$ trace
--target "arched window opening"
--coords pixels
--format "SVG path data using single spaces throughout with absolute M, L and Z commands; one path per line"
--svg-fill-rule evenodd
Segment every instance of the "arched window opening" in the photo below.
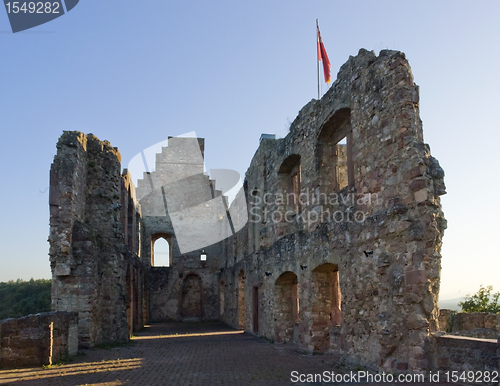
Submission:
M 152 259 L 152 265 L 155 267 L 171 267 L 171 250 L 169 242 L 165 238 L 161 237 L 154 242 L 153 254 Z
M 331 118 L 324 124 L 318 136 L 318 144 L 317 148 L 319 160 L 322 185 L 324 185 L 323 192 L 327 194 L 331 193 L 328 188 L 330 186 L 332 191 L 338 191 L 347 187 L 354 189 L 353 143 L 350 109 L 344 108 L 335 112 Z
M 296 325 L 299 320 L 299 309 L 298 286 L 298 282 L 297 275 L 290 271 L 288 271 L 279 276 L 275 283 L 275 307 L 274 311 L 275 327 L 275 341 L 283 343 L 293 341 L 296 334 Z
M 312 342 L 314 346 L 314 351 L 325 352 L 330 347 L 330 326 L 339 326 L 341 323 L 341 297 L 339 281 L 339 274 L 337 266 L 333 264 L 327 263 L 319 266 L 312 273 L 312 288 L 311 298 L 312 302 L 311 313 L 312 322 L 311 331 Z
M 299 198 L 301 190 L 301 172 L 300 155 L 296 154 L 292 154 L 283 161 L 278 171 L 279 187 L 288 210 L 293 210 L 297 213 L 299 213 L 301 209 L 300 200 Z

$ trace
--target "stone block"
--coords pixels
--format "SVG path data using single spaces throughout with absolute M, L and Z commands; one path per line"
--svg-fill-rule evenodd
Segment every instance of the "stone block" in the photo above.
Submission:
M 427 189 L 423 188 L 424 189 L 419 190 L 414 193 L 415 200 L 417 203 L 421 203 L 427 201 L 428 197 L 428 193 Z

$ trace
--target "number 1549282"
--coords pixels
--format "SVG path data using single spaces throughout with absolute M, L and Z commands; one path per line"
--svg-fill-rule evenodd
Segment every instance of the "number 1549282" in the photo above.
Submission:
M 11 2 L 5 3 L 8 13 L 59 13 L 60 2 L 28 2 Z

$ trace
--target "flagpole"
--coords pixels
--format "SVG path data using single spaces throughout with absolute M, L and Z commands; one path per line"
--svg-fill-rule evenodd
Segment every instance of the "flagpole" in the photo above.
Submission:
M 316 43 L 317 49 L 317 69 L 318 87 L 318 100 L 320 100 L 321 88 L 320 82 L 319 57 L 319 39 L 318 32 L 319 30 L 318 19 L 316 19 L 317 30 L 316 33 L 316 37 L 317 45 Z

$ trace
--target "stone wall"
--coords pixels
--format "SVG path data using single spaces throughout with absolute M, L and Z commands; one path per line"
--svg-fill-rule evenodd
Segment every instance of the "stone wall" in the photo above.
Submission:
M 500 350 L 500 345 L 498 341 L 493 339 L 480 339 L 456 336 L 445 335 L 436 337 L 437 351 L 435 357 L 435 368 L 445 371 L 490 371 L 499 371 L 499 361 L 498 350 Z
M 143 228 L 141 234 L 144 263 L 150 265 L 148 280 L 150 322 L 215 320 L 219 319 L 219 283 L 218 276 L 225 263 L 225 243 L 219 241 L 226 239 L 224 221 L 213 222 L 217 217 L 208 206 L 218 200 L 222 209 L 221 214 L 226 215 L 222 193 L 215 189 L 215 183 L 204 172 L 204 138 L 175 138 L 169 137 L 168 144 L 156 157 L 154 170 L 144 174 L 143 178 L 138 180 L 137 197 L 141 207 Z M 154 244 L 160 237 L 168 241 L 170 248 L 170 261 L 168 267 L 155 267 Z M 207 261 L 201 261 L 200 257 L 203 252 L 207 255 Z M 197 243 L 205 247 L 190 246 Z M 209 238 L 215 235 L 214 239 Z
M 0 369 L 34 366 L 50 365 L 77 354 L 78 346 L 78 313 L 52 312 L 26 316 L 18 319 L 7 319 L 0 322 Z
M 186 256 L 182 263 L 173 268 L 161 267 L 152 267 L 149 274 L 150 302 L 150 322 L 181 321 L 196 321 L 219 320 L 219 306 L 218 275 L 205 264 L 199 263 L 199 256 L 195 255 L 190 259 Z M 195 261 L 199 267 L 189 268 L 189 264 L 185 264 L 187 260 Z
M 378 57 L 369 51 L 362 50 L 343 65 L 334 84 L 321 100 L 312 100 L 299 113 L 286 137 L 278 140 L 263 139 L 246 174 L 245 184 L 251 222 L 226 244 L 228 252 L 232 249 L 235 259 L 228 258 L 221 280 L 224 284 L 225 310 L 223 320 L 234 327 L 243 326 L 246 330 L 276 341 L 293 341 L 314 352 L 338 351 L 351 362 L 389 370 L 418 370 L 430 367 L 430 332 L 437 329 L 441 242 L 446 223 L 441 210 L 439 196 L 444 194 L 443 171 L 423 140 L 422 125 L 419 115 L 419 93 L 404 53 L 383 50 Z M 287 271 L 296 276 L 298 285 L 298 317 L 285 323 L 282 315 L 289 315 L 293 293 L 284 304 L 283 287 L 279 280 Z M 344 136 L 347 142 L 345 154 L 338 143 Z
M 58 150 L 51 167 L 50 182 L 50 217 L 49 252 L 52 271 L 52 307 L 54 311 L 74 311 L 79 313 L 79 342 L 82 348 L 105 342 L 122 342 L 128 340 L 130 331 L 143 326 L 144 275 L 140 259 L 138 235 L 135 231 L 139 224 L 137 220 L 138 210 L 129 176 L 126 171 L 122 176 L 119 151 L 106 141 L 101 141 L 92 134 L 87 135 L 77 132 L 64 132 L 57 145 Z
M 500 336 L 500 315 L 489 313 L 459 313 L 449 310 L 444 309 L 440 310 L 439 323 L 440 330 L 456 335 L 487 339 L 496 339 L 499 334 Z

